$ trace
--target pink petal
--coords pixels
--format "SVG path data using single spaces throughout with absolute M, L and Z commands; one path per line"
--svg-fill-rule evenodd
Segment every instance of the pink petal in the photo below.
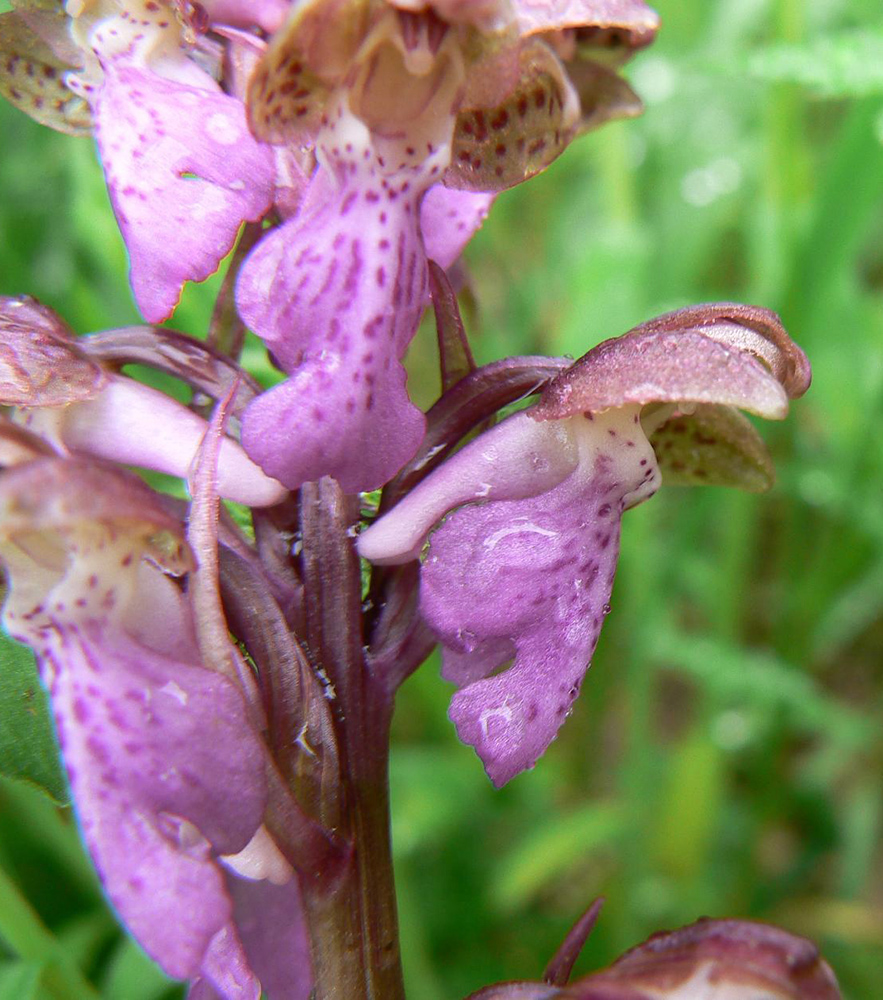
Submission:
M 447 269 L 458 259 L 466 245 L 483 223 L 495 198 L 494 194 L 451 189 L 438 183 L 428 190 L 423 200 L 420 211 L 421 227 L 427 257 Z
M 517 499 L 534 496 L 552 489 L 574 471 L 579 455 L 565 425 L 535 421 L 526 413 L 519 413 L 507 419 L 456 453 L 413 490 L 388 514 L 380 519 L 360 535 L 358 545 L 361 556 L 379 564 L 398 564 L 418 557 L 426 536 L 448 511 L 469 502 Z
M 291 0 L 204 0 L 203 5 L 212 24 L 226 24 L 234 26 L 244 26 L 255 25 L 270 33 L 276 31 L 281 25 L 291 8 Z
M 453 698 L 449 714 L 462 740 L 474 746 L 493 782 L 499 786 L 535 763 L 555 736 L 578 693 L 607 611 L 618 553 L 621 510 L 655 491 L 658 482 L 652 450 L 628 409 L 575 426 L 582 458 L 575 471 L 557 486 L 538 496 L 467 506 L 450 515 L 432 537 L 421 577 L 421 613 L 444 645 L 444 676 L 467 683 Z M 514 648 L 514 663 L 506 671 L 489 676 L 510 659 Z
M 638 421 L 638 407 L 624 407 L 593 418 L 578 417 L 546 424 L 534 420 L 529 411 L 517 414 L 471 442 L 431 474 L 399 504 L 359 538 L 360 554 L 377 562 L 401 562 L 418 555 L 425 537 L 449 510 L 455 509 L 430 536 L 428 553 L 421 570 L 421 614 L 443 645 L 443 675 L 461 685 L 449 711 L 462 740 L 474 746 L 494 783 L 500 785 L 535 763 L 555 736 L 579 690 L 607 610 L 616 565 L 621 511 L 650 496 L 660 484 L 653 453 Z M 514 657 L 514 664 L 502 672 L 494 672 Z
M 375 489 L 391 478 L 415 452 L 424 432 L 424 417 L 407 396 L 402 358 L 416 330 L 428 293 L 427 264 L 418 228 L 419 184 L 413 185 L 407 170 L 388 178 L 381 174 L 369 144 L 353 141 L 351 156 L 339 150 L 338 177 L 331 179 L 323 168 L 314 175 L 300 213 L 262 241 L 243 267 L 237 290 L 237 303 L 244 320 L 268 344 L 277 362 L 292 378 L 252 402 L 244 413 L 242 439 L 247 452 L 265 471 L 291 488 L 327 474 L 336 477 L 347 492 Z
M 84 837 L 107 893 L 135 937 L 169 974 L 186 979 L 203 973 L 215 982 L 225 1000 L 257 1000 L 260 991 L 232 923 L 233 910 L 220 857 L 243 851 L 261 826 L 266 803 L 265 748 L 251 725 L 242 693 L 235 684 L 199 663 L 189 595 L 172 577 L 184 572 L 190 563 L 181 539 L 182 525 L 170 514 L 163 499 L 130 474 L 81 462 L 50 459 L 19 465 L 0 478 L 0 505 L 3 509 L 0 549 L 10 587 L 2 617 L 7 631 L 33 646 L 51 697 L 58 735 Z M 215 962 L 222 943 L 223 968 Z
M 214 272 L 235 241 L 241 222 L 258 220 L 270 206 L 273 196 L 274 170 L 272 149 L 256 142 L 249 132 L 241 103 L 215 89 L 200 89 L 170 80 L 119 61 L 108 62 L 95 105 L 95 129 L 113 207 L 130 255 L 132 288 L 144 317 L 153 323 L 165 320 L 175 307 L 184 281 L 204 279 Z M 207 86 L 215 87 L 206 75 Z
M 313 986 L 308 939 L 299 889 L 295 877 L 280 886 L 264 880 L 253 881 L 228 875 L 228 891 L 234 902 L 234 923 L 248 955 L 249 964 L 259 978 L 264 993 L 273 1000 L 309 1000 Z M 186 1000 L 224 1000 L 225 994 L 207 979 L 201 977 L 192 984 Z
M 313 984 L 310 956 L 310 944 L 297 879 L 293 877 L 283 884 L 278 885 L 266 880 L 229 879 L 230 894 L 233 899 L 236 924 L 247 953 L 250 965 L 258 976 L 265 992 L 274 1000 L 309 1000 Z
M 113 461 L 160 471 L 183 478 L 187 477 L 207 427 L 204 419 L 164 393 L 124 376 L 113 375 L 94 399 L 72 404 L 59 411 L 34 410 L 27 425 L 36 430 L 51 430 L 65 447 L 73 452 L 82 452 Z M 252 506 L 268 506 L 279 502 L 287 492 L 281 484 L 265 475 L 248 457 L 236 441 L 224 436 L 221 445 L 218 466 L 218 491 L 221 496 Z
M 117 631 L 90 636 L 61 628 L 45 652 L 45 666 L 53 677 L 50 689 L 59 737 L 85 839 L 109 896 L 135 937 L 171 976 L 188 979 L 200 971 L 212 939 L 230 923 L 232 908 L 215 855 L 241 850 L 261 821 L 265 798 L 261 749 L 247 722 L 243 700 L 231 683 L 214 672 L 156 654 Z M 228 993 L 229 998 L 253 996 L 244 986 L 241 994 Z

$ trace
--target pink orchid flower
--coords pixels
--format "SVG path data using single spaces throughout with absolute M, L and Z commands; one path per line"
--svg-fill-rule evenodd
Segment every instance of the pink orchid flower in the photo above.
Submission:
M 751 307 L 723 304 L 690 308 L 658 318 L 595 348 L 548 384 L 537 404 L 510 417 L 473 440 L 434 471 L 359 537 L 360 554 L 377 563 L 402 563 L 422 556 L 420 612 L 443 646 L 443 675 L 458 685 L 449 713 L 461 739 L 474 747 L 498 787 L 534 764 L 556 736 L 578 693 L 607 613 L 618 555 L 621 515 L 653 494 L 664 479 L 683 482 L 717 482 L 763 489 L 771 484 L 771 463 L 756 432 L 735 406 L 772 420 L 785 417 L 789 397 L 801 395 L 809 385 L 809 364 L 771 312 Z

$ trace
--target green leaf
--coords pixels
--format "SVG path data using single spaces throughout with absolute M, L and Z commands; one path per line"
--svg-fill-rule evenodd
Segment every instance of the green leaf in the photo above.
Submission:
M 32 962 L 14 961 L 0 965 L 0 1000 L 32 1000 L 36 995 L 42 966 Z
M 655 635 L 654 650 L 657 657 L 696 679 L 711 693 L 721 700 L 747 704 L 769 713 L 782 712 L 787 725 L 798 731 L 823 737 L 837 745 L 850 750 L 869 745 L 876 733 L 875 724 L 856 710 L 835 700 L 805 671 L 779 658 L 772 651 L 743 648 L 721 639 L 673 630 L 665 630 Z
M 67 785 L 60 764 L 60 756 L 50 716 L 48 700 L 38 677 L 33 655 L 29 649 L 0 634 L 0 775 L 33 783 L 60 804 L 68 801 Z
M 46 966 L 43 976 L 44 986 L 53 1000 L 97 1000 L 98 995 L 81 971 L 59 945 L 58 941 L 43 923 L 36 911 L 6 870 L 0 867 L 0 939 L 23 960 Z
M 654 822 L 653 851 L 658 863 L 666 873 L 681 880 L 701 878 L 713 848 L 716 829 L 722 814 L 725 778 L 720 749 L 700 732 L 694 732 L 681 742 L 667 762 L 661 790 L 659 806 Z
M 102 996 L 110 1000 L 121 998 L 128 1000 L 160 1000 L 166 996 L 173 982 L 162 971 L 142 950 L 133 939 L 125 938 L 112 955 L 102 989 Z
M 68 920 L 55 932 L 60 950 L 80 969 L 90 969 L 96 967 L 109 946 L 119 933 L 117 922 L 107 908 L 102 907 L 80 913 Z
M 522 907 L 543 888 L 602 847 L 613 845 L 621 838 L 626 827 L 623 811 L 616 803 L 601 802 L 589 805 L 566 816 L 554 815 L 553 821 L 531 832 L 503 855 L 497 868 L 493 891 L 498 906 L 506 912 Z
M 883 93 L 883 31 L 853 30 L 814 39 L 804 44 L 787 44 L 772 46 L 753 53 L 748 59 L 748 72 L 756 78 L 772 82 L 785 82 L 803 85 L 822 97 L 830 98 L 859 97 Z

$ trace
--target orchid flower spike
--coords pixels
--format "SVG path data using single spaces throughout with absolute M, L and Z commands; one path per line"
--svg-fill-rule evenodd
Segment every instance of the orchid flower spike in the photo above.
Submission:
M 840 1000 L 841 994 L 834 974 L 811 942 L 772 926 L 749 921 L 705 919 L 676 931 L 659 933 L 626 953 L 609 967 L 561 988 L 538 982 L 500 983 L 475 993 L 467 1000 L 749 1000 Z
M 106 368 L 85 354 L 69 329 L 53 311 L 29 298 L 0 298 L 0 405 L 17 406 L 16 420 L 53 443 L 61 454 L 82 454 L 159 471 L 186 479 L 208 425 L 204 419 L 164 393 Z M 218 490 L 221 496 L 255 507 L 277 504 L 288 492 L 250 460 L 238 442 L 227 436 L 222 441 L 218 464 Z
M 653 495 L 662 481 L 723 483 L 761 490 L 771 484 L 771 463 L 757 434 L 736 407 L 770 419 L 783 419 L 791 398 L 807 389 L 811 372 L 803 352 L 789 340 L 776 315 L 759 308 L 721 304 L 684 309 L 645 324 L 620 338 L 601 343 L 550 383 L 535 406 L 511 416 L 463 447 L 359 537 L 359 552 L 374 563 L 400 563 L 422 557 L 420 612 L 443 645 L 443 676 L 459 685 L 449 711 L 461 739 L 475 748 L 493 782 L 499 786 L 535 763 L 553 739 L 577 696 L 609 605 L 618 552 L 621 513 Z
M 547 166 L 579 131 L 618 115 L 636 113 L 641 105 L 626 83 L 595 57 L 614 37 L 625 54 L 652 41 L 658 18 L 641 0 L 544 4 L 447 0 L 421 4 L 375 0 L 313 0 L 295 5 L 285 25 L 272 39 L 251 80 L 248 102 L 251 127 L 259 138 L 274 143 L 315 147 L 318 164 L 298 213 L 262 240 L 242 269 L 236 296 L 241 316 L 265 342 L 290 380 L 255 399 L 243 417 L 243 442 L 250 455 L 269 473 L 291 488 L 328 473 L 349 493 L 373 489 L 388 481 L 415 452 L 424 433 L 424 416 L 408 399 L 402 362 L 428 297 L 427 255 L 447 268 L 485 216 L 493 193 L 520 182 Z
M 201 659 L 188 592 L 177 581 L 193 567 L 181 522 L 168 509 L 166 501 L 129 473 L 84 461 L 47 457 L 24 461 L 0 473 L 0 557 L 10 586 L 1 621 L 11 636 L 31 646 L 51 698 L 59 740 L 83 835 L 108 895 L 132 934 L 169 975 L 194 981 L 192 996 L 226 1000 L 259 1000 L 262 984 L 279 1000 L 306 1000 L 310 987 L 309 955 L 297 880 L 263 825 L 267 800 L 266 751 L 238 686 Z

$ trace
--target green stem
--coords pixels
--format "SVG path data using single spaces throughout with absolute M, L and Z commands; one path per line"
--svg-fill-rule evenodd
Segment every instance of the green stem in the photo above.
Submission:
M 58 1000 L 99 1000 L 98 994 L 74 963 L 66 956 L 56 940 L 4 870 L 0 867 L 0 936 L 20 958 L 44 966 L 42 981 L 45 988 Z
M 246 257 L 259 240 L 263 231 L 260 223 L 249 223 L 244 226 L 226 274 L 212 314 L 207 339 L 208 343 L 234 360 L 238 360 L 244 344 L 246 329 L 238 314 L 235 301 L 235 287 L 240 268 Z

